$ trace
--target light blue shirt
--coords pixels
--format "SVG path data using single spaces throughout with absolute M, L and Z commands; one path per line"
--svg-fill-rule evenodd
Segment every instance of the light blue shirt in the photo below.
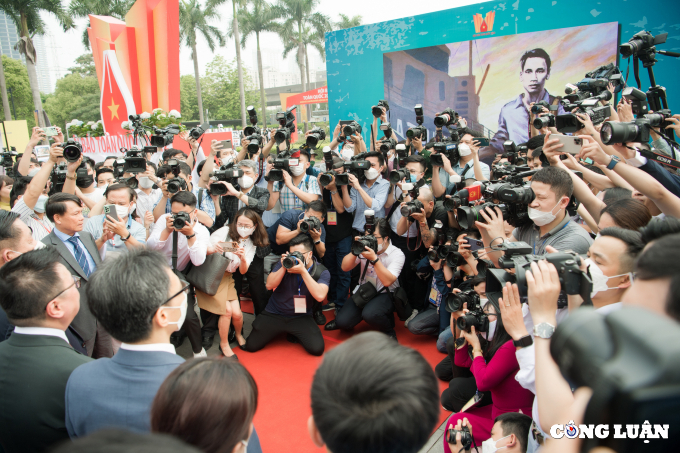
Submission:
M 104 213 L 103 214 L 90 218 L 84 226 L 84 230 L 90 233 L 95 239 L 99 239 L 103 234 Z M 146 231 L 144 226 L 133 220 L 128 215 L 127 229 L 134 238 L 142 244 L 146 244 Z M 127 252 L 128 248 L 127 247 L 119 235 L 115 235 L 113 240 L 106 241 L 106 251 L 121 252 Z
M 461 167 L 460 161 L 454 166 L 452 165 L 453 171 L 460 176 L 461 176 L 462 180 L 469 179 L 476 179 L 474 172 L 473 161 L 472 159 L 466 164 Z M 450 182 L 450 177 L 443 167 L 440 167 L 439 174 L 440 181 L 446 190 L 446 194 L 450 194 L 455 192 L 456 183 Z M 488 165 L 480 161 L 483 176 L 488 180 L 490 179 L 490 169 Z M 465 166 L 468 166 L 468 170 L 465 170 Z M 463 175 L 464 169 L 465 171 Z
M 79 235 L 80 234 L 76 232 L 73 236 L 68 236 L 67 234 L 60 232 L 56 227 L 53 231 L 57 237 L 61 240 L 73 256 L 76 257 L 74 245 L 68 240 L 72 237 L 78 238 L 78 243 L 85 255 L 89 266 L 91 271 L 94 272 L 96 268 L 96 264 L 93 258 L 85 246 L 80 239 Z
M 372 198 L 371 206 L 366 205 L 362 197 L 356 189 L 352 188 L 350 191 L 351 203 L 350 207 L 346 208 L 347 212 L 356 212 L 352 226 L 355 230 L 363 231 L 365 223 L 364 211 L 368 209 L 373 209 L 376 219 L 385 217 L 385 211 L 384 207 L 389 193 L 390 183 L 380 175 L 370 188 L 367 186 L 365 181 L 361 184 L 361 188 Z

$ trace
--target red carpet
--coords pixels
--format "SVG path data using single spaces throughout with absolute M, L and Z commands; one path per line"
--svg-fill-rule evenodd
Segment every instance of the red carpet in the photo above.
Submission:
M 257 382 L 259 393 L 258 407 L 254 422 L 264 453 L 283 453 L 292 452 L 299 453 L 324 451 L 315 447 L 308 434 L 307 421 L 311 414 L 310 399 L 310 392 L 313 375 L 323 357 L 314 357 L 306 353 L 300 344 L 290 344 L 283 335 L 256 353 L 239 352 L 239 360 L 250 372 Z M 436 350 L 436 341 L 434 337 L 412 335 L 396 317 L 397 323 L 396 332 L 400 344 L 417 349 L 433 367 L 446 356 Z M 343 341 L 358 333 L 369 330 L 368 326 L 362 321 L 351 334 L 338 331 L 326 332 L 321 325 L 327 352 Z M 243 300 L 241 303 L 243 312 L 252 313 L 252 302 Z M 440 419 L 435 429 L 451 414 L 440 407 Z M 324 312 L 329 322 L 334 317 L 333 311 Z M 449 386 L 445 383 L 440 382 L 440 392 Z

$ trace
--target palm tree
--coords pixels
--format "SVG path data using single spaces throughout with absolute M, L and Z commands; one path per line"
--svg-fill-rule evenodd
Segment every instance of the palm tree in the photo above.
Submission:
M 243 72 L 240 47 L 239 43 L 240 39 L 239 34 L 239 24 L 237 16 L 237 6 L 242 9 L 245 5 L 247 0 L 232 0 L 233 13 L 232 26 L 232 34 L 235 40 L 237 63 L 238 80 L 239 84 L 240 100 L 242 127 L 246 127 L 246 119 L 245 92 L 243 82 Z
M 255 34 L 257 46 L 257 55 L 261 103 L 262 115 L 264 119 L 264 128 L 267 124 L 266 105 L 266 98 L 264 88 L 262 59 L 260 45 L 260 32 L 276 31 L 277 23 L 274 21 L 279 18 L 274 8 L 264 0 L 252 0 L 253 10 L 242 9 L 239 13 L 241 29 L 242 33 L 241 38 L 241 47 L 245 48 L 246 42 L 250 35 Z M 230 37 L 234 33 L 230 30 Z
M 215 50 L 215 40 L 222 46 L 226 45 L 224 36 L 218 27 L 213 26 L 208 23 L 211 19 L 219 19 L 220 15 L 216 8 L 226 0 L 209 0 L 203 9 L 198 0 L 180 0 L 179 7 L 180 40 L 184 42 L 184 44 L 192 49 L 192 57 L 194 65 L 198 107 L 200 124 L 204 124 L 204 115 L 201 92 L 199 68 L 198 67 L 198 57 L 196 45 L 198 32 L 203 36 L 212 52 Z
M 40 15 L 41 12 L 46 12 L 54 15 L 65 30 L 73 28 L 73 21 L 62 5 L 60 0 L 0 0 L 0 8 L 15 22 L 20 38 L 15 47 L 20 53 L 24 55 L 35 109 L 37 113 L 39 126 L 44 127 L 45 123 L 36 69 L 36 53 L 31 36 L 44 34 L 45 24 Z
M 337 30 L 350 28 L 355 27 L 362 25 L 362 16 L 360 15 L 354 16 L 350 18 L 350 17 L 346 15 L 341 13 L 340 16 L 340 21 L 334 23 L 334 29 Z
M 72 0 L 69 6 L 69 14 L 75 18 L 87 18 L 89 14 L 104 16 L 110 16 L 124 21 L 126 14 L 134 4 L 136 0 Z M 89 36 L 87 30 L 90 26 L 89 18 L 87 25 L 83 32 L 82 41 L 83 45 L 88 49 L 90 48 Z

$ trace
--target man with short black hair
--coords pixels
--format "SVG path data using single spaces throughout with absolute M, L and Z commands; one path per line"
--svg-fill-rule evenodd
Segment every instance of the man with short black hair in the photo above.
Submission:
M 319 356 L 323 354 L 325 347 L 324 340 L 318 327 L 312 316 L 313 303 L 323 301 L 327 294 L 330 280 L 330 272 L 313 258 L 313 243 L 307 235 L 299 235 L 290 241 L 289 246 L 290 253 L 284 254 L 272 270 L 267 279 L 266 287 L 273 292 L 265 309 L 253 322 L 252 331 L 246 341 L 246 351 L 254 352 L 264 348 L 269 342 L 282 333 L 287 333 L 293 341 L 301 343 L 305 350 L 312 355 Z M 288 269 L 282 265 L 285 259 L 296 252 L 302 255 L 302 261 L 297 257 L 291 257 L 296 264 Z
M 270 194 L 267 209 L 273 209 L 278 201 L 280 202 L 281 210 L 285 211 L 296 208 L 303 208 L 305 204 L 308 204 L 320 197 L 321 192 L 316 178 L 305 173 L 310 165 L 310 152 L 306 149 L 294 150 L 290 157 L 293 159 L 298 159 L 298 166 L 290 166 L 290 173 L 283 169 L 283 181 L 279 182 L 269 181 L 267 187 Z
M 97 187 L 104 188 L 110 184 L 115 180 L 114 175 L 113 169 L 105 167 L 100 167 L 96 172 L 96 179 Z
M 117 427 L 143 432 L 150 431 L 150 407 L 159 387 L 168 374 L 184 361 L 175 351 L 169 340 L 172 333 L 182 326 L 186 316 L 188 284 L 180 280 L 168 266 L 164 256 L 156 251 L 140 248 L 119 257 L 116 261 L 103 264 L 93 275 L 88 290 L 88 300 L 92 313 L 114 338 L 123 343 L 112 359 L 100 359 L 77 368 L 69 379 L 66 388 L 66 427 L 71 437 L 81 437 L 106 427 Z
M 75 195 L 64 193 L 57 193 L 50 197 L 46 206 L 46 215 L 54 223 L 55 229 L 42 240 L 43 244 L 55 246 L 61 258 L 61 262 L 72 275 L 80 278 L 81 308 L 73 322 L 73 327 L 81 336 L 84 340 L 88 355 L 96 358 L 113 356 L 113 351 L 110 335 L 99 325 L 89 309 L 85 289 L 90 276 L 101 262 L 100 251 L 105 242 L 113 237 L 110 232 L 96 240 L 89 232 L 83 231 L 84 218 L 82 212 L 83 208 L 81 200 Z
M 364 332 L 343 342 L 326 354 L 314 377 L 311 390 L 311 405 L 312 413 L 308 421 L 308 429 L 314 444 L 330 453 L 372 453 L 417 452 L 423 447 L 434 430 L 439 417 L 438 384 L 430 365 L 417 351 L 400 345 L 381 333 L 373 332 Z
M 104 189 L 96 185 L 95 176 L 94 161 L 86 156 L 83 156 L 81 165 L 76 173 L 76 195 L 82 200 L 84 205 L 83 210 L 83 214 L 86 218 L 91 210 L 94 206 L 104 195 Z
M 354 174 L 349 174 L 349 185 L 345 185 L 341 186 L 343 203 L 346 211 L 355 214 L 352 227 L 355 235 L 359 235 L 363 234 L 365 222 L 365 217 L 363 214 L 365 210 L 373 210 L 376 218 L 381 218 L 385 217 L 385 207 L 390 187 L 390 183 L 381 176 L 385 169 L 385 160 L 383 154 L 379 152 L 370 152 L 366 154 L 366 161 L 370 162 L 371 168 L 364 171 L 365 180 L 362 184 Z
M 189 191 L 180 191 L 172 196 L 171 201 L 172 214 L 162 214 L 154 226 L 153 231 L 147 242 L 147 246 L 151 249 L 159 251 L 165 256 L 169 265 L 173 267 L 173 271 L 186 272 L 190 264 L 198 267 L 205 262 L 208 247 L 210 240 L 210 235 L 206 227 L 199 222 L 196 206 L 197 201 L 195 196 Z M 207 355 L 201 343 L 200 323 L 193 309 L 194 299 L 192 294 L 185 328 L 181 329 L 174 345 L 178 347 L 183 341 L 185 334 L 189 337 L 195 357 L 203 357 Z M 188 216 L 189 220 L 182 228 L 175 228 L 174 219 L 177 214 L 181 216 Z M 177 254 L 176 263 L 173 263 L 173 236 L 177 236 Z
M 457 150 L 460 158 L 457 162 L 451 162 L 446 156 L 442 156 L 443 167 L 433 166 L 432 177 L 432 190 L 436 197 L 442 197 L 447 194 L 452 194 L 456 191 L 458 182 L 462 180 L 475 180 L 482 181 L 490 179 L 490 167 L 485 163 L 480 161 L 479 154 L 479 142 L 475 140 L 481 135 L 467 128 L 460 130 L 460 141 L 457 146 Z
M 74 276 L 60 263 L 61 259 L 54 249 L 48 248 L 25 253 L 0 268 L 0 304 L 7 314 L 10 322 L 16 326 L 14 332 L 7 341 L 0 342 L 0 445 L 4 452 L 46 451 L 54 444 L 68 438 L 65 424 L 64 393 L 68 378 L 75 368 L 92 360 L 70 348 L 65 332 L 82 306 L 77 288 L 81 280 Z
M 115 157 L 117 156 L 107 156 L 104 160 L 102 166 L 102 168 L 107 168 L 112 170 L 113 172 L 114 167 L 114 163 L 117 158 Z
M 288 248 L 288 243 L 294 238 L 300 234 L 306 234 L 311 238 L 314 244 L 315 255 L 320 259 L 325 255 L 325 244 L 326 232 L 323 223 L 327 213 L 326 205 L 320 200 L 316 200 L 309 204 L 306 210 L 293 209 L 283 213 L 277 222 L 268 229 L 268 234 L 273 253 L 278 254 L 284 253 Z M 313 229 L 303 233 L 300 227 L 303 221 L 310 218 L 317 218 L 321 224 L 318 229 Z

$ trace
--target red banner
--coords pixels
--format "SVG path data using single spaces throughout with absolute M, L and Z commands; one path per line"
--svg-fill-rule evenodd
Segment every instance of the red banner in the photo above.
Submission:
M 286 109 L 294 105 L 299 105 L 328 103 L 328 93 L 327 86 L 317 88 L 306 92 L 290 96 L 286 100 Z M 297 132 L 291 135 L 291 142 L 295 142 L 297 139 Z M 296 121 L 295 120 L 296 127 L 296 131 L 298 130 L 297 126 L 298 122 L 297 118 L 301 113 L 297 108 Z

